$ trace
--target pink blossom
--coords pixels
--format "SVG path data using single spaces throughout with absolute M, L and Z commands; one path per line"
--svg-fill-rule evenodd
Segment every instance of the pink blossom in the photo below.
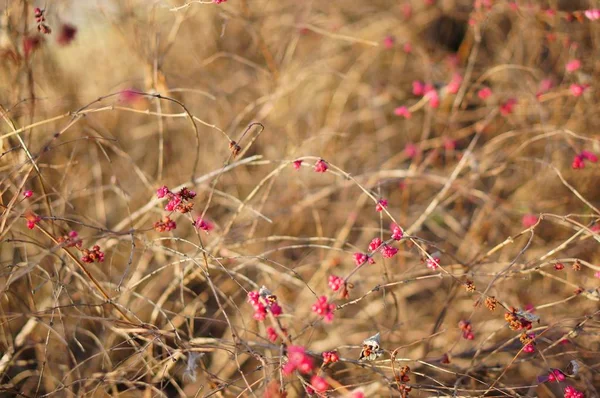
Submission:
M 303 161 L 301 160 L 297 160 L 293 161 L 293 166 L 295 170 L 299 170 L 301 167 Z
M 387 49 L 391 49 L 393 48 L 395 43 L 395 38 L 393 37 L 394 36 L 388 35 L 384 38 L 383 43 L 385 48 Z
M 594 275 L 596 278 L 600 278 L 600 271 L 598 271 L 594 273 Z
M 352 392 L 349 398 L 365 398 L 365 395 L 363 391 L 359 390 L 356 390 Z
M 407 119 L 410 119 L 412 115 L 411 114 L 410 110 L 405 106 L 401 106 L 396 108 L 395 107 L 394 114 L 397 116 L 402 116 Z
M 328 170 L 328 166 L 326 162 L 322 159 L 321 159 L 317 161 L 314 167 L 314 170 L 315 172 L 324 173 Z
M 326 391 L 328 387 L 328 384 L 325 379 L 317 375 L 314 375 L 311 379 L 311 383 L 310 383 L 314 389 L 316 391 L 320 393 Z
M 537 216 L 533 214 L 524 214 L 522 218 L 522 226 L 525 228 L 529 228 L 535 225 L 538 221 L 538 216 Z
M 492 90 L 488 87 L 484 87 L 477 92 L 478 97 L 483 100 L 485 100 L 489 98 L 492 94 Z
M 328 281 L 328 286 L 335 292 L 336 292 L 343 286 L 344 282 L 343 278 L 340 277 L 335 275 L 330 275 Z
M 412 44 L 409 42 L 405 42 L 403 46 L 403 51 L 407 54 L 413 53 L 412 52 Z
M 524 346 L 523 351 L 527 353 L 531 353 L 535 352 L 535 348 L 533 344 L 529 343 Z
M 23 196 L 26 198 L 29 198 L 33 196 L 33 191 L 31 190 L 27 190 L 23 192 Z
M 333 320 L 334 312 L 335 308 L 336 308 L 335 304 L 329 303 L 326 296 L 321 296 L 316 300 L 318 301 L 312 305 L 312 311 L 319 315 L 319 316 L 323 317 L 324 321 L 329 323 Z
M 372 239 L 368 247 L 371 252 L 375 251 L 376 250 L 381 246 L 382 242 L 382 241 L 379 237 Z
M 581 61 L 578 59 L 573 59 L 567 63 L 565 68 L 567 72 L 571 73 L 577 71 L 581 66 Z
M 376 211 L 378 212 L 382 212 L 385 207 L 386 209 L 388 205 L 388 201 L 384 199 L 380 199 L 377 203 L 376 207 Z

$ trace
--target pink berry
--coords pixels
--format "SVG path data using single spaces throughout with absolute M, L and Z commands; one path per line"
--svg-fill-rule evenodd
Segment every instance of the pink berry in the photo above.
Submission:
M 567 72 L 571 73 L 577 71 L 581 66 L 581 61 L 577 59 L 573 59 L 575 60 L 572 60 L 567 63 L 565 68 Z
M 323 392 L 327 390 L 328 386 L 328 384 L 325 379 L 317 375 L 314 375 L 311 379 L 311 384 L 315 391 L 319 392 Z
M 383 241 L 379 238 L 374 238 L 370 243 L 368 247 L 371 252 L 375 251 L 376 250 L 381 246 L 382 242 Z
M 419 152 L 419 149 L 415 144 L 409 143 L 405 146 L 404 152 L 407 157 L 411 159 L 416 157 L 417 156 Z
M 506 116 L 513 113 L 515 104 L 517 103 L 517 99 L 511 98 L 506 101 L 500 106 L 500 111 L 501 115 Z
M 397 116 L 401 116 L 407 119 L 410 119 L 412 115 L 411 113 L 406 106 L 402 106 L 395 108 L 394 113 Z
M 398 249 L 392 246 L 386 244 L 385 243 L 381 249 L 382 256 L 385 258 L 391 258 L 395 256 L 397 254 L 398 250 Z
M 210 222 L 200 217 L 197 217 L 194 223 L 195 228 L 205 231 L 207 233 L 214 229 L 214 225 Z
M 332 290 L 336 292 L 343 286 L 344 282 L 343 278 L 340 277 L 335 275 L 330 275 L 328 281 L 328 285 Z
M 578 97 L 582 95 L 584 92 L 586 88 L 586 86 L 579 84 L 578 84 L 572 83 L 569 88 L 571 92 L 571 93 L 574 97 Z
M 434 271 L 439 267 L 440 263 L 440 258 L 434 255 L 432 258 L 427 257 L 429 258 L 426 259 L 426 266 L 432 270 L 434 270 Z
M 533 226 L 538 222 L 538 218 L 536 215 L 532 214 L 525 214 L 522 218 L 522 226 L 525 228 L 529 228 Z
M 484 87 L 477 92 L 478 97 L 483 100 L 485 100 L 492 96 L 492 90 L 488 87 Z
M 274 343 L 277 341 L 278 337 L 276 330 L 272 327 L 269 327 L 266 329 L 267 337 L 270 341 Z
M 584 169 L 585 167 L 584 161 L 581 155 L 576 155 L 573 160 L 572 163 L 572 168 L 575 169 Z
M 584 14 L 589 20 L 594 21 L 600 19 L 600 9 L 589 9 L 584 12 Z
M 377 203 L 376 207 L 376 211 L 378 212 L 382 212 L 384 208 L 386 208 L 388 204 L 388 201 L 384 199 L 380 199 Z
M 580 155 L 581 157 L 593 163 L 595 163 L 598 161 L 598 157 L 592 152 L 585 150 L 580 153 Z
M 384 47 L 387 49 L 391 49 L 393 48 L 395 43 L 395 39 L 393 36 L 389 35 L 385 37 L 383 41 Z
M 412 84 L 412 90 L 413 94 L 417 96 L 421 96 L 425 94 L 425 85 L 423 82 L 419 81 L 413 81 Z
M 324 173 L 328 170 L 328 166 L 326 162 L 322 159 L 321 159 L 316 162 L 314 169 L 315 172 Z
M 440 100 L 438 92 L 435 90 L 431 90 L 425 95 L 428 99 L 429 106 L 432 108 L 436 108 L 440 105 Z
M 452 79 L 448 85 L 446 86 L 448 92 L 452 94 L 456 94 L 460 88 L 461 84 L 462 84 L 463 78 L 460 74 L 457 73 L 453 75 Z
M 333 319 L 334 311 L 336 307 L 335 304 L 329 303 L 326 296 L 320 296 L 317 300 L 313 305 L 311 310 L 323 318 L 325 322 L 330 323 Z
M 282 314 L 282 307 L 277 303 L 271 303 L 269 307 L 269 311 L 276 317 Z
M 403 232 L 402 228 L 397 225 L 394 224 L 391 226 L 392 232 L 391 238 L 398 241 L 402 239 L 403 237 L 404 232 Z

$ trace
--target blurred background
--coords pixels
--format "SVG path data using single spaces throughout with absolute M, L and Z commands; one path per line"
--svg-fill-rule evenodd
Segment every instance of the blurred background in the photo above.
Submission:
M 342 360 L 315 370 L 330 386 L 320 396 L 406 396 L 400 385 L 413 387 L 410 396 L 563 396 L 566 385 L 598 397 L 600 272 L 598 248 L 600 207 L 598 93 L 600 23 L 593 16 L 597 1 L 426 0 L 321 2 L 312 0 L 146 1 L 9 1 L 0 4 L 1 205 L 0 234 L 0 393 L 10 396 L 304 396 L 311 395 L 310 376 L 281 376 L 284 345 L 304 345 L 319 366 L 322 351 L 337 350 Z M 365 251 L 373 238 L 389 239 L 391 223 L 399 224 L 409 238 L 393 243 L 399 254 L 357 268 L 352 254 Z M 246 295 L 267 285 L 284 311 L 280 317 L 256 321 Z M 184 186 L 197 192 L 190 213 L 169 212 L 155 193 L 163 185 L 175 192 Z M 374 362 L 358 362 L 363 340 L 379 332 L 385 353 Z M 332 323 L 326 323 L 310 308 L 320 295 L 337 305 Z M 559 383 L 543 382 L 552 368 L 565 370 L 572 360 L 579 364 L 578 374 Z M 531 336 L 508 326 L 505 312 L 532 320 Z M 327 284 L 331 275 L 347 277 L 348 298 L 335 292 Z M 105 255 L 103 263 L 82 261 L 95 244 Z M 162 232 L 156 223 L 168 216 L 178 227 Z M 404 364 L 411 367 L 409 382 L 394 380 Z M 330 167 L 324 174 L 312 169 L 320 158 Z M 271 342 L 268 326 L 287 330 Z M 193 227 L 196 219 L 206 220 L 209 232 Z M 497 299 L 496 310 L 486 309 L 485 298 Z M 379 200 L 388 201 L 384 211 L 375 211 Z M 535 351 L 522 350 L 534 338 Z M 435 257 L 442 268 L 426 266 Z M 473 339 L 464 337 L 469 324 Z M 298 171 L 291 162 L 303 160 Z

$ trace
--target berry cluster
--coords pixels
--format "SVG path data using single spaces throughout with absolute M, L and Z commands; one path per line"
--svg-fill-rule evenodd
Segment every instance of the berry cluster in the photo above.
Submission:
M 78 237 L 78 233 L 75 231 L 71 231 L 66 235 L 62 236 L 57 239 L 58 242 L 66 247 L 74 247 L 81 248 L 82 244 L 82 240 Z
M 527 330 L 531 329 L 532 325 L 531 321 L 528 320 L 521 316 L 517 315 L 517 311 L 515 308 L 511 307 L 509 312 L 505 312 L 505 319 L 509 325 L 510 329 L 515 330 L 520 330 L 522 329 Z
M 589 151 L 585 150 L 584 150 L 574 157 L 572 164 L 572 168 L 575 169 L 584 169 L 585 167 L 585 162 L 586 160 L 592 163 L 597 163 L 598 159 L 598 157 L 593 153 Z
M 334 312 L 336 308 L 335 304 L 329 302 L 326 296 L 320 296 L 317 300 L 312 307 L 312 311 L 314 312 L 323 318 L 325 322 L 330 322 L 333 320 Z
M 37 30 L 43 34 L 49 34 L 51 33 L 51 29 L 45 22 L 45 15 L 44 17 L 45 10 L 37 7 L 34 10 L 34 15 L 37 25 Z
M 247 300 L 253 307 L 255 311 L 253 318 L 258 321 L 264 321 L 268 312 L 277 317 L 282 314 L 282 309 L 277 301 L 277 297 L 270 292 L 264 285 L 259 291 L 250 291 L 247 296 Z
M 85 249 L 82 251 L 83 255 L 80 260 L 87 263 L 99 262 L 98 263 L 104 262 L 104 258 L 105 256 L 98 245 L 94 245 L 91 249 Z
M 463 338 L 468 340 L 472 340 L 475 338 L 470 321 L 466 320 L 461 320 L 458 325 L 462 332 L 462 336 Z
M 339 361 L 339 356 L 337 352 L 335 351 L 327 351 L 322 353 L 323 361 L 324 364 L 334 363 Z

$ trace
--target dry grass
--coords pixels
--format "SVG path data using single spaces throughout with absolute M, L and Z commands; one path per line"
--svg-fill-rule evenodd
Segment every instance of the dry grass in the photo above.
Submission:
M 508 1 L 495 0 L 492 10 L 478 13 L 470 0 L 396 1 L 230 0 L 222 5 L 180 1 L 47 1 L 45 15 L 50 35 L 37 34 L 33 0 L 3 2 L 0 36 L 1 171 L 0 266 L 0 392 L 8 396 L 284 396 L 307 396 L 312 373 L 324 376 L 330 387 L 322 396 L 349 396 L 358 389 L 368 396 L 400 396 L 402 388 L 413 387 L 410 396 L 482 396 L 561 397 L 568 384 L 596 398 L 600 390 L 599 245 L 600 167 L 586 160 L 584 169 L 572 169 L 573 158 L 583 151 L 600 152 L 597 81 L 599 74 L 600 23 L 590 22 L 578 11 L 600 5 L 595 1 L 548 1 L 512 10 Z M 169 214 L 155 192 L 161 186 L 195 189 L 194 208 L 189 214 L 171 213 L 177 229 L 159 233 L 152 224 Z M 290 344 L 304 346 L 320 366 L 322 351 L 338 350 L 340 362 L 315 368 L 310 375 L 282 375 L 285 349 Z M 366 252 L 371 238 L 389 239 L 392 221 L 404 228 L 404 240 L 389 243 L 400 250 L 391 260 L 375 254 L 375 265 L 354 266 L 353 252 Z M 534 311 L 535 352 L 528 353 L 504 317 L 513 308 Z M 272 290 L 284 313 L 257 323 L 246 295 L 264 285 Z M 358 361 L 362 340 L 379 332 L 384 353 L 374 361 Z M 411 92 L 414 80 L 435 83 L 441 102 L 436 109 Z M 576 375 L 559 383 L 537 381 L 553 368 L 565 370 L 573 359 L 580 365 Z M 324 322 L 310 307 L 323 294 L 337 305 L 332 323 Z M 327 286 L 329 275 L 348 276 L 349 297 L 343 298 Z M 106 254 L 103 262 L 83 263 L 81 250 L 97 245 Z M 77 26 L 76 38 L 64 46 L 57 44 L 63 22 Z M 194 228 L 192 221 L 201 215 L 215 225 L 209 233 Z M 83 241 L 80 249 L 59 240 L 74 229 Z M 446 87 L 455 73 L 465 78 L 455 95 Z M 464 339 L 458 323 L 468 319 L 475 339 Z M 512 97 L 518 100 L 512 112 L 501 114 L 499 106 Z M 574 58 L 583 62 L 578 72 L 566 73 L 565 64 Z M 570 84 L 591 84 L 580 97 L 572 95 Z M 330 166 L 326 173 L 315 173 L 312 166 L 321 158 Z M 480 304 L 489 296 L 499 300 L 494 312 Z M 393 113 L 401 105 L 413 111 L 408 120 Z M 399 380 L 400 367 L 410 366 L 409 382 Z M 424 264 L 439 255 L 441 267 L 433 271 Z M 552 79 L 554 86 L 538 96 L 542 80 Z M 476 93 L 488 86 L 494 95 L 483 101 Z M 269 325 L 279 333 L 276 343 L 266 339 Z M 374 211 L 378 199 L 389 201 L 384 212 Z M 395 37 L 393 49 L 383 45 L 387 35 Z M 304 162 L 297 172 L 291 163 L 299 158 Z M 232 139 L 240 146 L 236 157 L 231 148 Z

